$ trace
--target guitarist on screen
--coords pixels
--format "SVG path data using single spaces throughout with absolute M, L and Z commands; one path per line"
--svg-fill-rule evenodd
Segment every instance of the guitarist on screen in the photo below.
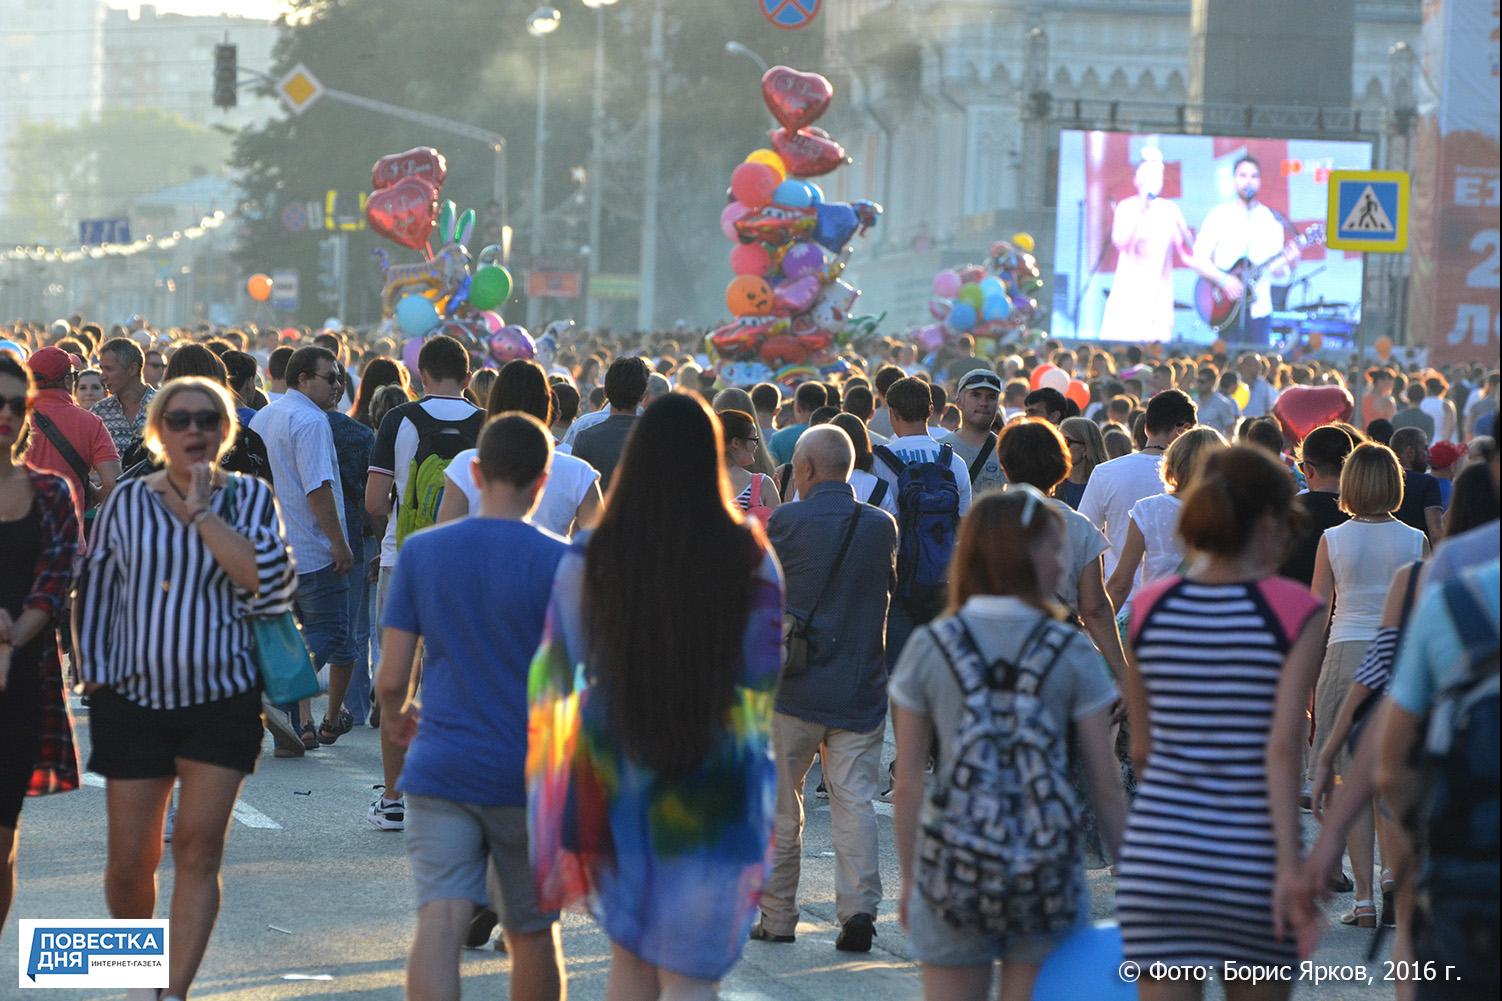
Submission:
M 1237 197 L 1214 207 L 1205 217 L 1194 245 L 1195 256 L 1228 273 L 1240 261 L 1261 262 L 1282 255 L 1276 267 L 1267 269 L 1250 288 L 1251 299 L 1240 312 L 1235 341 L 1247 345 L 1268 346 L 1272 304 L 1271 285 L 1288 283 L 1301 253 L 1299 246 L 1290 238 L 1286 219 L 1259 200 L 1261 174 L 1259 161 L 1249 155 L 1243 155 L 1233 166 L 1233 180 Z M 1228 281 L 1220 286 L 1234 299 L 1238 299 L 1248 291 L 1236 277 L 1228 275 Z

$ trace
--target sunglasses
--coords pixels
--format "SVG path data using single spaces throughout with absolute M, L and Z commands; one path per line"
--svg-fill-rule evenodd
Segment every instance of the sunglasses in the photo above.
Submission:
M 344 382 L 342 375 L 335 370 L 325 374 L 312 373 L 310 377 L 327 380 L 331 386 L 341 384 Z
M 162 415 L 163 426 L 170 431 L 178 433 L 185 431 L 192 425 L 201 431 L 210 432 L 219 430 L 223 419 L 217 411 L 209 410 L 200 411 L 170 411 Z
M 747 437 L 749 438 L 740 439 L 752 445 L 759 445 L 761 441 L 761 437 Z
M 0 396 L 0 409 L 8 409 L 17 418 L 24 417 L 29 407 L 29 401 L 26 395 L 7 397 Z

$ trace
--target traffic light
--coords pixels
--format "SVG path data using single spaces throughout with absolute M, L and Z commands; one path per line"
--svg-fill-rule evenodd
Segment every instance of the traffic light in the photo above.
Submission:
M 320 240 L 318 251 L 318 297 L 325 305 L 334 306 L 339 303 L 343 250 L 341 236 L 335 235 Z
M 217 107 L 227 110 L 237 105 L 237 46 L 229 43 L 215 45 L 214 62 L 213 104 Z

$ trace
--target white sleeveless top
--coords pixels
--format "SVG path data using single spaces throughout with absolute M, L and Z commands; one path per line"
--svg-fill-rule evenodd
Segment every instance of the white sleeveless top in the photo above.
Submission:
M 1399 569 L 1423 557 L 1425 534 L 1398 521 L 1380 522 L 1361 522 L 1354 519 L 1324 531 L 1324 537 L 1335 583 L 1335 610 L 1329 637 L 1329 643 L 1373 640 L 1380 626 L 1383 608 L 1391 581 Z
M 1179 570 L 1184 558 L 1177 539 L 1177 522 L 1182 503 L 1175 494 L 1159 493 L 1141 499 L 1132 506 L 1129 516 L 1142 534 L 1145 548 L 1138 574 L 1133 583 L 1130 597 L 1134 597 L 1142 585 L 1175 574 Z

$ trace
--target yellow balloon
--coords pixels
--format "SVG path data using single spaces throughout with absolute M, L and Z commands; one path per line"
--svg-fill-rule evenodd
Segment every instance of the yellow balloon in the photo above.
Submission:
M 746 158 L 746 162 L 764 164 L 770 167 L 777 173 L 779 183 L 787 178 L 787 169 L 786 165 L 778 153 L 768 148 L 762 148 L 754 151 Z
M 1244 409 L 1249 401 L 1250 393 L 1249 386 L 1244 383 L 1240 383 L 1232 395 L 1233 398 L 1240 408 Z
M 1028 253 L 1033 253 L 1035 250 L 1035 242 L 1034 238 L 1030 233 L 1024 232 L 1019 232 L 1012 235 L 1011 242 L 1017 247 Z

